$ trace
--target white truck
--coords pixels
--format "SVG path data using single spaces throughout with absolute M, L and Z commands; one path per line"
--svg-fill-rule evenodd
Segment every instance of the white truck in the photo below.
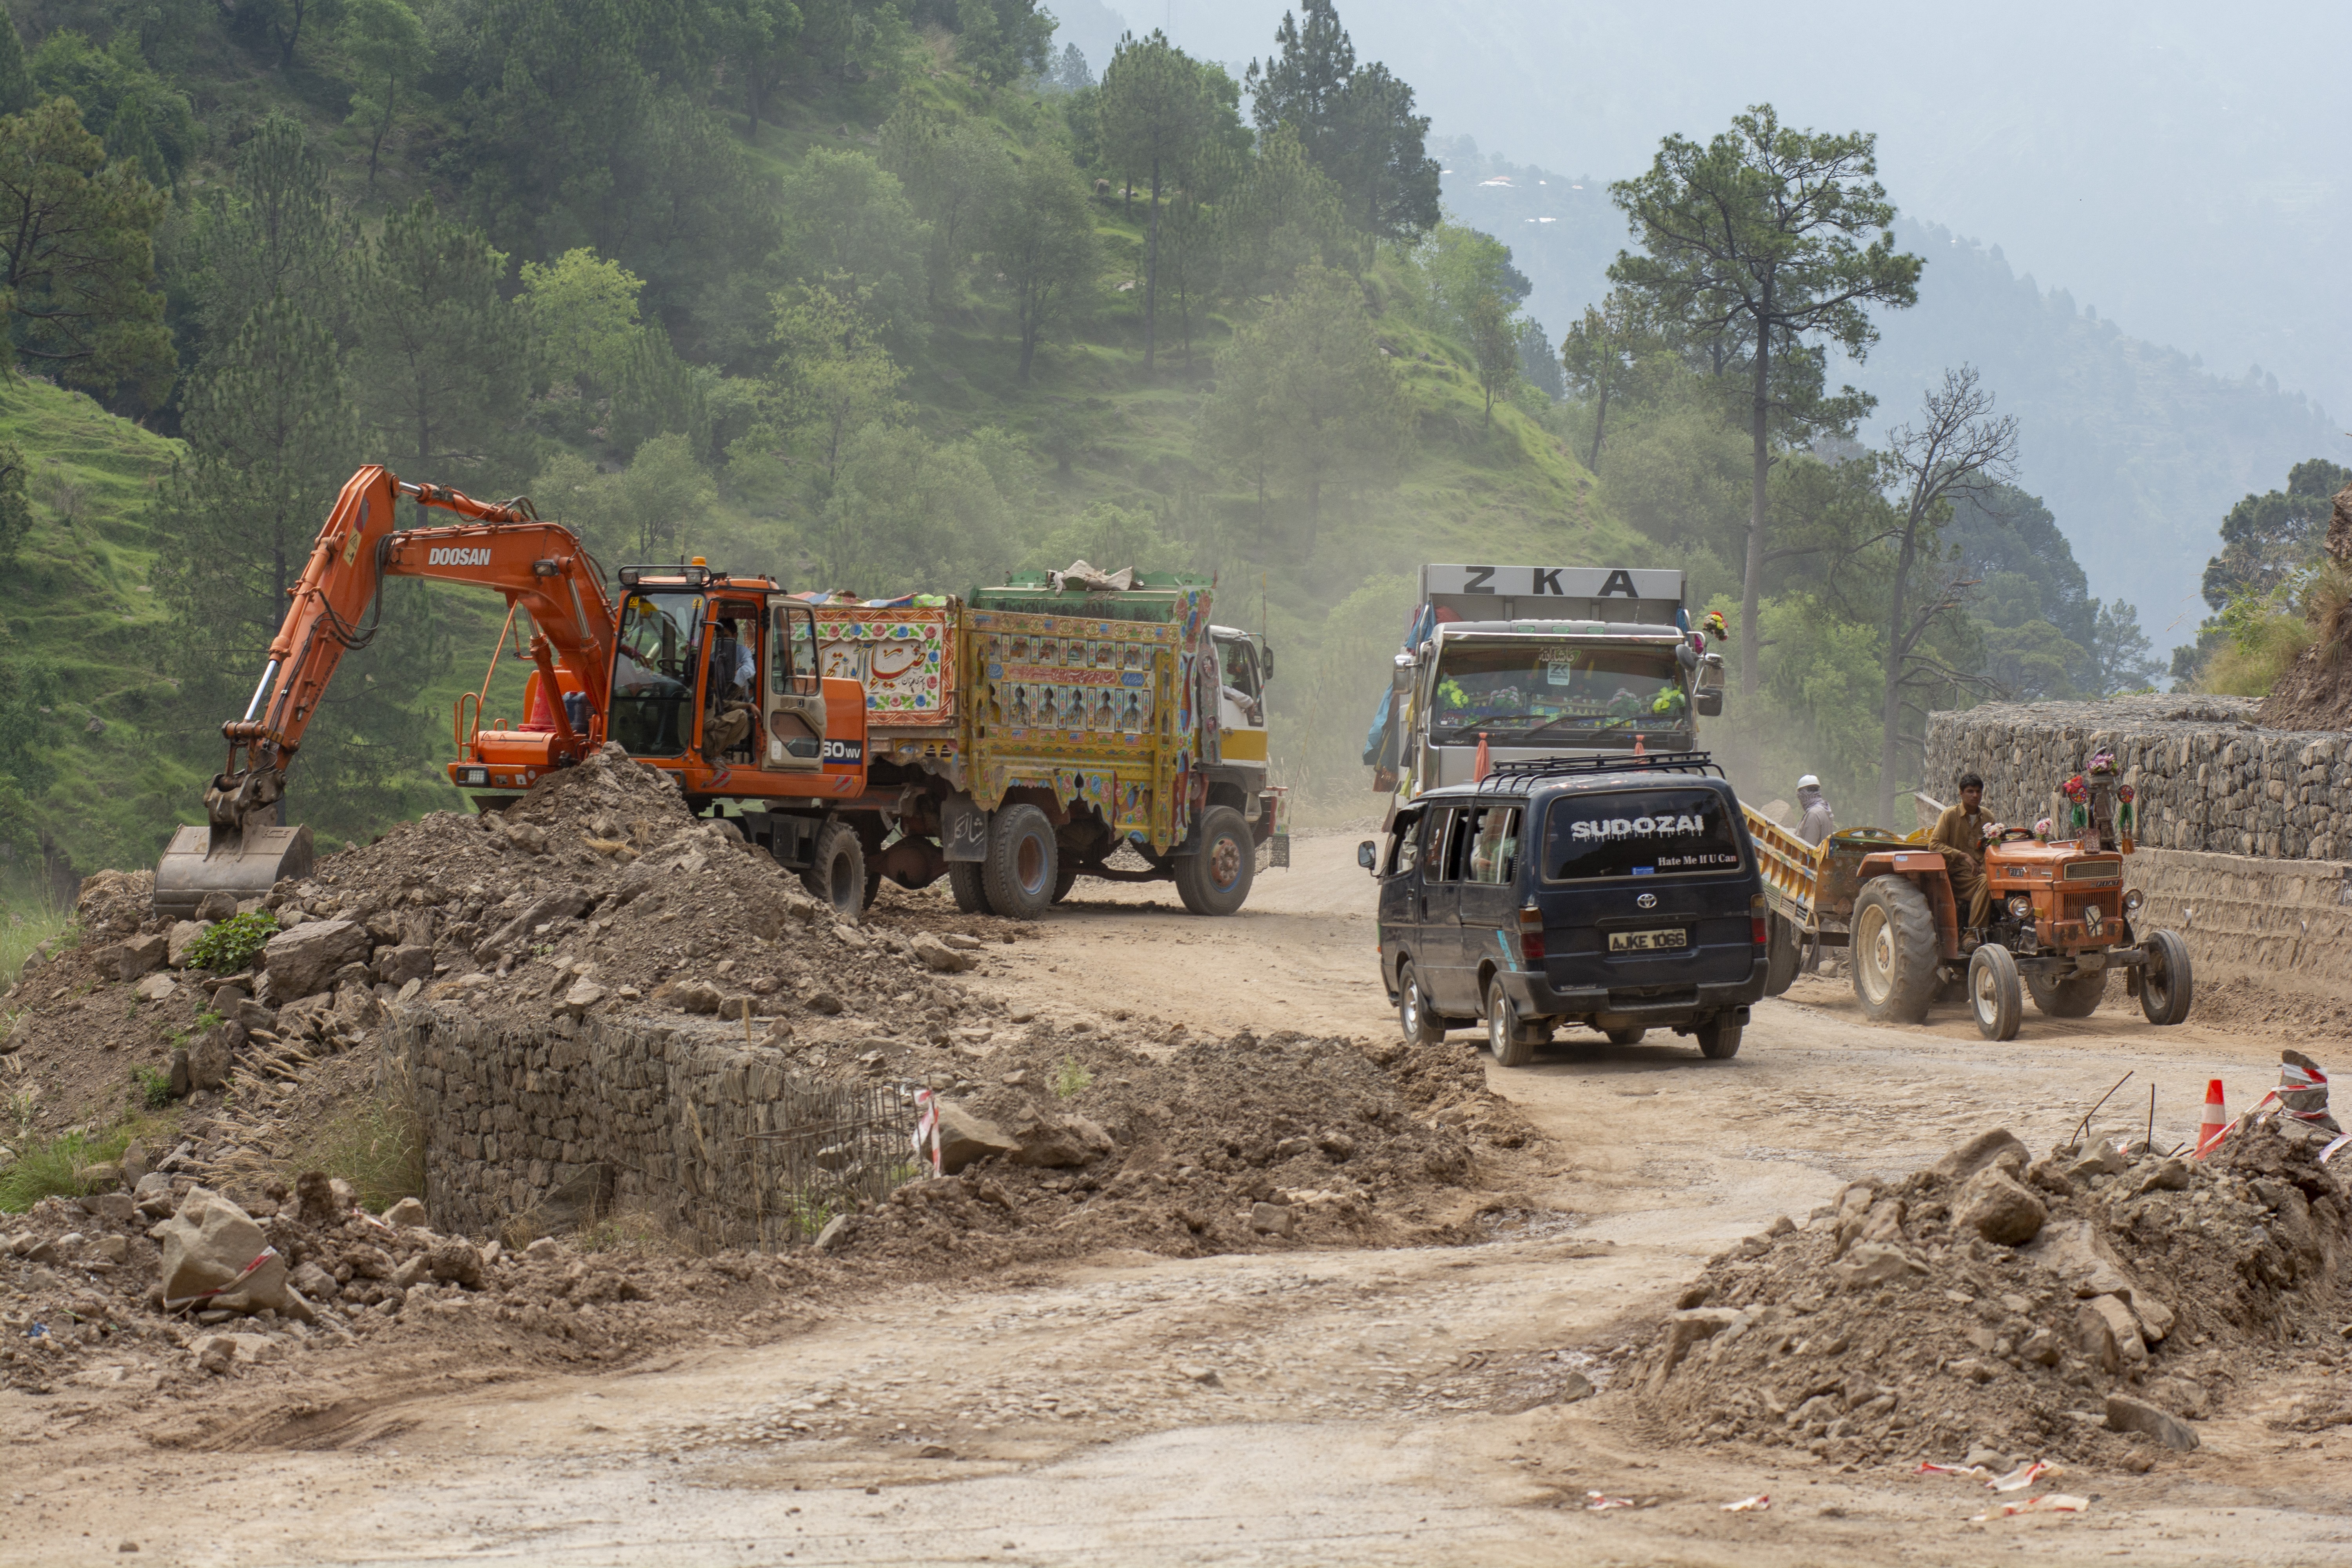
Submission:
M 1422 566 L 1420 603 L 1405 649 L 1394 658 L 1391 688 L 1366 752 L 1379 787 L 1402 805 L 1424 790 L 1476 779 L 1483 748 L 1488 767 L 1537 759 L 1696 751 L 1697 717 L 1720 713 L 1723 689 L 1722 656 L 1706 649 L 1707 633 L 1691 623 L 1685 573 L 1673 569 L 1445 564 Z

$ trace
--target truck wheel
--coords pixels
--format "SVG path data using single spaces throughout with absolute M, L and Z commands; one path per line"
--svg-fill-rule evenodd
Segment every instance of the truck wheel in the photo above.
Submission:
M 1443 1042 L 1446 1030 L 1446 1020 L 1431 1010 L 1418 983 L 1418 977 L 1410 961 L 1401 961 L 1399 966 L 1399 1017 L 1404 1037 L 1410 1046 L 1434 1046 Z
M 1236 912 L 1244 903 L 1254 879 L 1255 847 L 1244 819 L 1233 807 L 1213 805 L 1201 820 L 1198 852 L 1176 858 L 1174 880 L 1185 908 L 1195 914 L 1223 916 Z
M 1497 981 L 1490 985 L 1486 1007 L 1488 1045 L 1497 1066 L 1515 1069 L 1530 1064 L 1538 1044 L 1549 1036 L 1549 1027 L 1540 1023 L 1531 1025 L 1522 1018 L 1517 1007 Z
M 1925 894 L 1913 881 L 1895 875 L 1872 878 L 1854 901 L 1850 941 L 1853 988 L 1866 1016 L 1871 1021 L 1916 1024 L 1924 1020 L 1937 986 L 1937 956 L 1933 918 Z
M 2147 957 L 2141 975 L 2140 1002 L 2144 1015 L 2153 1025 L 2170 1026 L 2185 1022 L 2191 1005 L 2192 982 L 2190 957 L 2182 938 L 2167 929 L 2151 932 L 2144 944 Z
M 2105 972 L 2076 974 L 2057 980 L 2036 975 L 2025 978 L 2025 988 L 2039 1011 L 2048 1017 L 2078 1018 L 2091 1016 L 2103 998 L 2107 978 Z
M 990 825 L 987 858 L 981 863 L 989 903 L 996 913 L 1018 919 L 1038 919 L 1051 905 L 1056 875 L 1056 847 L 1053 827 L 1044 812 L 1034 805 L 1020 804 L 1001 809 Z
M 1059 868 L 1056 875 L 1052 899 L 1053 903 L 1060 904 L 1066 899 L 1079 874 L 1076 867 L 1065 865 Z
M 815 837 L 809 866 L 800 873 L 804 888 L 845 919 L 856 920 L 865 906 L 867 886 L 863 849 L 856 831 L 849 824 L 837 821 L 824 825 Z
M 1743 1026 L 1725 1016 L 1717 1016 L 1696 1025 L 1691 1032 L 1704 1057 L 1710 1059 L 1727 1059 L 1736 1057 L 1742 1040 Z
M 948 879 L 956 907 L 961 912 L 969 914 L 992 914 L 995 912 L 989 901 L 985 887 L 982 862 L 952 861 L 948 863 Z
M 1980 1035 L 1989 1040 L 2006 1041 L 2015 1038 L 2021 1023 L 2022 997 L 2019 973 L 2013 957 L 2005 948 L 1988 944 L 1979 947 L 1969 960 L 1967 974 L 1968 997 Z
M 1775 911 L 1769 917 L 1769 929 L 1768 963 L 1765 995 L 1780 996 L 1790 987 L 1800 970 L 1800 943 L 1797 930 L 1791 923 Z

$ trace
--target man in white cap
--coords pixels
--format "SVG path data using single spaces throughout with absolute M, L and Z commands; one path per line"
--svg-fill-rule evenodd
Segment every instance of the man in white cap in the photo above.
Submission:
M 1823 796 L 1818 776 L 1808 773 L 1798 780 L 1798 799 L 1803 814 L 1798 835 L 1808 846 L 1817 846 L 1835 831 L 1833 813 Z

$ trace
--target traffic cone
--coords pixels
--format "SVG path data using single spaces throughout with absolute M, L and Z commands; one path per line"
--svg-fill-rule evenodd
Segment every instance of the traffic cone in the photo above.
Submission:
M 1488 735 L 1485 732 L 1480 732 L 1474 764 L 1474 781 L 1482 782 L 1488 776 L 1491 767 Z
M 2210 1079 L 2193 1156 L 2202 1160 L 2221 1145 L 2229 1125 L 2223 1086 L 2220 1079 Z

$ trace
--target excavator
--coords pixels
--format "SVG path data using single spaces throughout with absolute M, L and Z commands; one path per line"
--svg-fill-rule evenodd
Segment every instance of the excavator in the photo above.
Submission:
M 736 825 L 846 918 L 856 918 L 867 895 L 863 843 L 844 811 L 870 814 L 881 802 L 866 798 L 865 691 L 858 681 L 822 676 L 814 611 L 771 579 L 714 571 L 705 561 L 620 567 L 617 607 L 597 564 L 569 528 L 539 518 L 528 497 L 490 503 L 442 485 L 411 483 L 373 464 L 351 476 L 320 531 L 247 710 L 222 725 L 228 757 L 205 793 L 206 823 L 176 830 L 155 872 L 155 912 L 188 919 L 217 894 L 239 901 L 264 896 L 278 879 L 308 875 L 315 854 L 310 828 L 283 822 L 287 775 L 344 654 L 370 641 L 384 581 L 400 576 L 467 584 L 503 595 L 509 613 L 480 690 L 458 698 L 448 779 L 481 810 L 504 809 L 549 772 L 572 766 L 610 741 L 673 779 L 696 815 L 732 799 Z M 520 721 L 484 726 L 482 707 L 519 615 L 530 618 L 529 660 Z M 394 506 L 402 499 L 467 520 L 448 525 L 398 527 Z

